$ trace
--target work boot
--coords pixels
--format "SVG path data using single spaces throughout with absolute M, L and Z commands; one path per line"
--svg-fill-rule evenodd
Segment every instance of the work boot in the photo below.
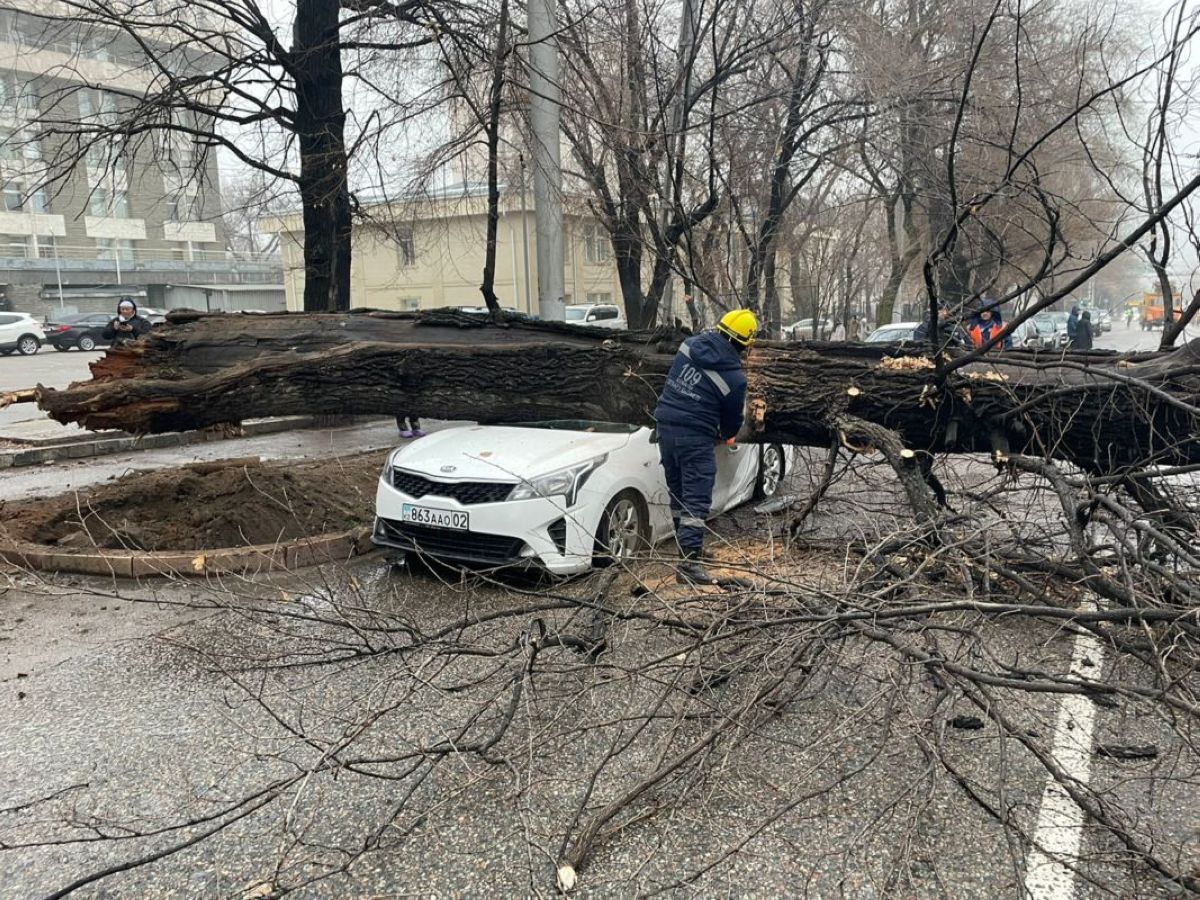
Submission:
M 705 570 L 701 563 L 703 556 L 702 550 L 686 550 L 684 554 L 684 558 L 677 568 L 677 584 L 709 585 L 717 583 Z

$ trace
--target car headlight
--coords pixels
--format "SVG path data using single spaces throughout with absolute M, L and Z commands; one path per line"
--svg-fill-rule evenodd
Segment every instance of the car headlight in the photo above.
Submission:
M 394 452 L 388 455 L 384 464 L 381 479 L 389 484 L 392 482 L 392 478 L 394 466 L 393 457 L 394 459 Z
M 561 496 L 565 497 L 567 507 L 573 506 L 577 499 L 578 493 L 592 473 L 608 459 L 606 454 L 583 463 L 557 470 L 535 478 L 523 481 L 514 487 L 507 499 L 516 500 Z

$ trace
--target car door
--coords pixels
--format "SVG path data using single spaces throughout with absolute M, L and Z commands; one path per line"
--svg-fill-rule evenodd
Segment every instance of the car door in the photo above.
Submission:
M 98 345 L 109 343 L 104 338 L 102 333 L 112 317 L 106 314 L 96 314 L 88 317 L 80 323 L 81 333 L 85 331 L 91 335 Z
M 9 314 L 0 314 L 0 345 L 8 346 L 16 343 L 19 336 L 20 317 Z

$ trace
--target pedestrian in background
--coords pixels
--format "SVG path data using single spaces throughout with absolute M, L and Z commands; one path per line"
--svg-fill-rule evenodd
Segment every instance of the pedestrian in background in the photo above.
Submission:
M 857 342 L 861 340 L 861 325 L 858 315 L 853 315 L 847 329 L 847 340 L 853 342 Z
M 102 337 L 109 342 L 112 347 L 120 347 L 133 342 L 151 331 L 152 327 L 149 321 L 138 314 L 136 303 L 129 297 L 122 297 L 118 304 L 118 316 L 109 321 L 102 333 Z
M 1075 337 L 1070 346 L 1076 350 L 1089 350 L 1093 349 L 1093 335 L 1090 311 L 1082 311 L 1082 313 L 1077 324 Z

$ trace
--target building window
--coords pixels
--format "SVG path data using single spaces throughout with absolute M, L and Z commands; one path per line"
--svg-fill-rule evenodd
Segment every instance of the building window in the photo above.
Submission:
M 3 191 L 4 207 L 8 211 L 19 211 L 22 207 L 22 185 L 18 182 L 9 182 L 5 184 Z
M 110 239 L 96 238 L 97 259 L 112 261 L 118 260 L 123 263 L 132 263 L 134 259 L 134 244 L 132 240 L 126 239 Z
M 398 262 L 401 267 L 409 267 L 415 265 L 416 259 L 416 254 L 414 238 L 411 230 L 404 230 L 396 234 L 397 254 Z
M 12 258 L 25 258 L 29 256 L 29 242 L 27 237 L 18 235 L 13 235 L 0 238 L 4 256 Z
M 30 194 L 26 195 L 24 184 L 20 181 L 9 181 L 4 185 L 3 192 L 4 209 L 11 212 L 22 211 L 31 212 L 37 214 L 46 214 L 49 210 L 48 200 L 44 189 L 39 188 Z
M 586 296 L 586 302 L 589 304 L 612 304 L 612 296 L 611 292 L 589 292 Z
M 128 196 L 128 192 L 122 190 L 113 192 L 111 209 L 113 218 L 129 218 L 130 212 Z
M 89 199 L 89 211 L 92 216 L 101 218 L 108 217 L 109 213 L 109 192 L 107 188 L 102 186 L 97 186 L 92 192 Z
M 112 125 L 116 123 L 116 105 L 113 95 L 102 90 L 89 88 L 78 91 L 78 100 L 81 119 L 85 121 L 94 118 L 97 124 Z
M 584 227 L 584 248 L 585 264 L 596 265 L 607 263 L 611 257 L 611 247 L 608 236 L 600 225 L 590 224 Z
M 399 299 L 399 308 L 403 311 L 413 311 L 421 309 L 421 297 L 404 297 Z

